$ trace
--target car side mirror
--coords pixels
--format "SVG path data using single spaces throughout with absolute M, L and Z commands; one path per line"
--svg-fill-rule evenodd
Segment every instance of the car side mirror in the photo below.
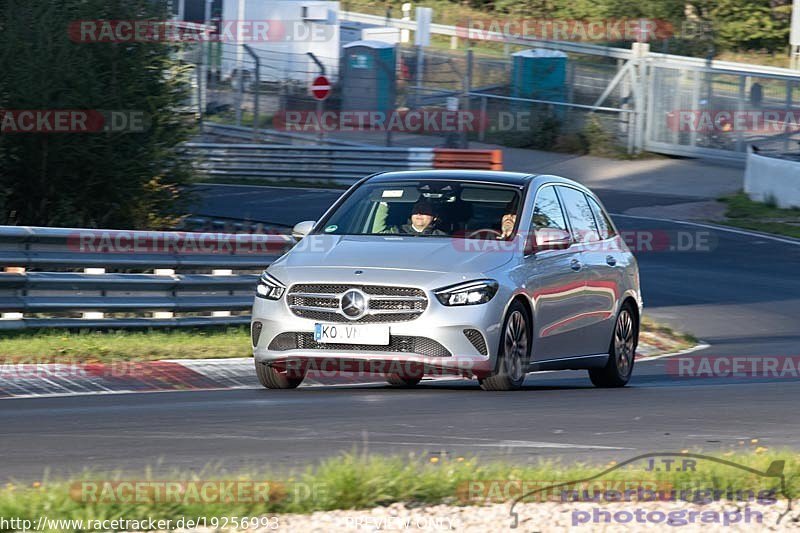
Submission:
M 293 227 L 292 234 L 294 238 L 299 240 L 303 238 L 310 233 L 317 221 L 304 221 L 298 223 Z
M 546 228 L 535 231 L 535 235 L 536 251 L 549 250 L 560 250 L 568 248 L 572 244 L 571 240 L 571 236 L 569 232 L 564 230 L 553 228 Z

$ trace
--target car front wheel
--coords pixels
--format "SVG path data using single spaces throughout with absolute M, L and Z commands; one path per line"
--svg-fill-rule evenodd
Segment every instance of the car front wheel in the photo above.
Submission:
M 257 376 L 262 386 L 272 389 L 292 389 L 298 387 L 302 382 L 305 376 L 305 371 L 297 369 L 287 370 L 282 371 L 266 364 L 256 362 L 255 367 Z
M 481 388 L 487 391 L 507 391 L 520 389 L 527 373 L 530 355 L 531 335 L 531 327 L 527 312 L 521 303 L 513 302 L 505 318 L 495 373 L 479 380 Z
M 638 342 L 639 326 L 631 305 L 626 303 L 617 315 L 614 331 L 610 345 L 608 361 L 604 368 L 589 369 L 590 379 L 595 386 L 603 388 L 622 387 L 626 385 L 630 379 L 635 361 L 635 353 Z
M 415 375 L 394 373 L 387 376 L 387 382 L 391 385 L 399 387 L 413 387 L 417 385 L 422 379 L 422 375 Z

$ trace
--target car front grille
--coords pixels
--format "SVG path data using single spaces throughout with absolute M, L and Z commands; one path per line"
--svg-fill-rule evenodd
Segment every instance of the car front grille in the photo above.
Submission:
M 381 346 L 369 345 L 317 343 L 312 332 L 286 332 L 278 335 L 270 342 L 268 350 L 283 351 L 295 349 L 317 350 L 356 351 L 391 352 L 415 354 L 432 357 L 451 357 L 452 353 L 435 340 L 424 337 L 412 336 L 390 335 L 390 345 Z
M 424 312 L 428 303 L 427 297 L 424 291 L 416 288 L 369 285 L 341 284 L 298 284 L 291 287 L 287 293 L 287 302 L 293 314 L 300 317 L 319 321 L 367 323 L 404 322 L 414 320 Z M 340 309 L 341 297 L 350 289 L 358 289 L 366 295 L 368 300 L 368 307 L 365 314 L 358 319 L 352 320 L 345 316 Z

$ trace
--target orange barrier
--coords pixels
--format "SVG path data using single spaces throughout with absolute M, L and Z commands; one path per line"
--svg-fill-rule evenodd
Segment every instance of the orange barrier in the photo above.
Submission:
M 439 169 L 465 169 L 488 170 L 503 170 L 502 150 L 482 150 L 454 149 L 434 148 L 434 158 L 433 167 Z

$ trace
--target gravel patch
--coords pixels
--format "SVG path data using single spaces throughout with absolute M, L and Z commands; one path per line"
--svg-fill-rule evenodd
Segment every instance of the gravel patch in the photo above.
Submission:
M 367 510 L 342 510 L 312 513 L 307 515 L 291 514 L 277 515 L 277 529 L 250 529 L 251 532 L 285 531 L 311 533 L 380 531 L 455 531 L 473 533 L 510 531 L 527 532 L 630 532 L 643 530 L 658 531 L 667 530 L 680 533 L 699 532 L 794 531 L 800 530 L 800 511 L 788 512 L 786 500 L 772 505 L 755 503 L 715 502 L 704 505 L 694 505 L 683 502 L 638 503 L 634 502 L 606 504 L 588 503 L 527 503 L 516 505 L 519 520 L 518 527 L 512 530 L 511 503 L 474 506 L 409 506 L 399 503 Z

